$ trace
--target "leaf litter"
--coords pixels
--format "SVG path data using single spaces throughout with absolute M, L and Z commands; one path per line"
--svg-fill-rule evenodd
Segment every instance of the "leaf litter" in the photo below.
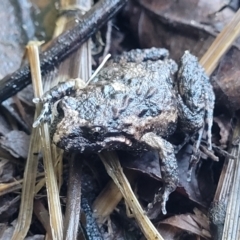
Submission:
M 200 58 L 206 51 L 217 35 L 234 14 L 235 10 L 225 5 L 225 1 L 218 0 L 213 4 L 208 1 L 183 1 L 179 2 L 138 0 L 140 1 L 130 1 L 120 15 L 113 20 L 112 36 L 110 44 L 110 51 L 115 54 L 134 48 L 145 48 L 155 46 L 169 48 L 172 58 L 177 59 L 182 55 L 184 50 L 188 49 Z M 167 206 L 169 214 L 164 217 L 157 210 L 149 216 L 155 223 L 162 236 L 167 233 L 166 239 L 173 239 L 178 236 L 182 239 L 187 239 L 191 234 L 205 239 L 211 239 L 207 212 L 215 192 L 224 159 L 220 156 L 219 163 L 214 163 L 205 156 L 205 160 L 196 167 L 193 172 L 191 182 L 187 181 L 187 172 L 191 149 L 191 145 L 187 145 L 177 154 L 180 180 L 177 192 L 173 194 Z M 238 70 L 240 40 L 237 40 L 231 49 L 223 58 L 211 78 L 217 98 L 213 131 L 213 143 L 225 149 L 229 143 L 232 129 L 232 118 L 234 111 L 239 110 L 239 97 Z M 136 194 L 140 202 L 146 207 L 147 203 L 152 197 L 155 191 L 161 184 L 161 178 L 159 160 L 154 152 L 148 152 L 140 158 L 133 156 L 129 156 L 124 153 L 119 153 L 120 160 L 125 171 L 130 170 L 135 176 L 131 186 L 136 187 Z M 29 142 L 29 137 L 15 116 L 6 115 L 5 110 L 0 112 L 0 146 L 15 158 L 27 158 Z M 1 212 L 9 213 L 1 218 L 4 225 L 5 231 L 1 232 L 2 236 L 11 228 L 5 223 L 10 219 L 16 219 L 16 213 L 19 203 L 17 199 L 18 193 L 11 193 L 2 197 Z M 23 169 L 16 171 L 17 163 L 8 165 L 8 160 L 0 157 L 1 161 L 0 170 L 0 182 L 9 182 L 23 174 Z M 125 207 L 121 201 L 109 219 L 113 220 L 100 226 L 105 233 L 110 231 L 112 223 L 112 233 L 107 236 L 112 240 L 114 235 L 119 237 L 116 239 L 126 239 L 119 232 L 117 215 L 122 212 L 117 210 Z M 23 55 L 23 39 L 19 43 L 21 51 L 9 51 L 3 47 L 10 55 L 9 61 L 13 65 L 13 69 L 17 69 Z M 19 93 L 18 97 L 24 106 L 23 111 L 27 113 L 31 97 L 31 93 Z M 28 239 L 42 239 L 45 232 L 44 228 L 35 227 L 31 229 L 32 236 L 29 235 Z M 131 220 L 127 220 L 130 226 L 129 231 L 135 236 L 138 229 Z M 101 182 L 106 184 L 108 178 L 100 167 L 98 176 L 102 176 Z M 0 70 L 0 75 L 6 76 L 6 69 Z M 179 199 L 182 203 L 186 200 L 186 204 L 179 204 L 179 209 L 176 203 Z M 66 196 L 66 190 L 63 186 L 61 195 Z M 106 33 L 104 29 L 101 34 L 104 40 Z M 46 192 L 42 188 L 41 197 L 45 196 Z M 85 171 L 89 174 L 89 167 L 84 167 Z M 96 180 L 92 175 L 92 180 L 96 185 Z M 19 30 L 21 26 L 13 25 Z M 98 61 L 99 56 L 93 56 Z M 17 62 L 10 61 L 18 58 Z M 196 206 L 202 209 L 197 211 Z M 29 119 L 29 113 L 25 117 Z M 36 226 L 41 223 L 35 222 Z M 65 162 L 65 172 L 67 163 Z M 180 216 L 177 212 L 181 212 Z

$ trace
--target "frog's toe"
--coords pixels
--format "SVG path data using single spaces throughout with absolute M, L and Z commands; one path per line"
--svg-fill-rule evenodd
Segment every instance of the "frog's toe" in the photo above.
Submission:
M 36 104 L 40 103 L 41 102 L 41 98 L 33 98 L 32 102 Z
M 161 210 L 164 215 L 168 214 L 167 213 L 166 208 L 166 203 L 169 197 L 169 194 L 171 193 L 167 193 L 166 195 L 166 192 L 162 193 L 161 189 L 159 192 L 154 195 L 154 199 L 152 203 L 151 201 L 148 205 L 148 211 L 150 211 L 158 201 L 159 202 L 161 203 Z
M 173 179 L 171 182 L 168 183 L 165 183 L 165 185 L 160 196 L 159 197 L 159 201 L 161 202 L 161 206 L 162 212 L 164 215 L 167 214 L 166 208 L 166 204 L 169 198 L 169 196 L 172 192 L 176 190 L 177 186 L 178 178 Z
M 40 114 L 36 120 L 35 120 L 33 124 L 33 128 L 35 128 L 41 124 L 41 123 L 45 122 L 49 122 L 51 113 L 50 104 L 48 103 L 44 103 L 43 107 Z
M 172 192 L 172 188 L 170 191 L 170 189 L 166 187 L 161 189 L 155 194 L 153 202 L 149 203 L 148 206 L 148 211 L 150 211 L 156 203 L 160 202 L 161 204 L 161 210 L 164 215 L 168 214 L 167 213 L 166 208 L 166 204 L 169 198 L 169 196 Z
M 170 192 L 166 189 L 165 188 L 163 195 L 162 193 L 161 206 L 162 212 L 165 216 L 167 213 L 166 208 L 166 204 L 169 198 L 169 195 L 172 193 Z

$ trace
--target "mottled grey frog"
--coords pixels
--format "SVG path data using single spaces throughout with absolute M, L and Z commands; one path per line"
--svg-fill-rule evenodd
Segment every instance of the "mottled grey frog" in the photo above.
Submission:
M 178 182 L 178 170 L 173 145 L 166 139 L 173 134 L 178 126 L 185 134 L 197 134 L 197 140 L 195 144 L 195 153 L 197 153 L 205 125 L 207 128 L 208 146 L 211 150 L 211 130 L 213 118 L 213 111 L 215 99 L 211 84 L 203 69 L 199 64 L 197 58 L 186 51 L 181 59 L 179 69 L 176 63 L 168 57 L 168 51 L 164 49 L 151 48 L 142 50 L 133 50 L 111 60 L 87 86 L 81 88 L 77 79 L 61 83 L 44 94 L 41 99 L 34 99 L 43 103 L 43 111 L 33 126 L 37 126 L 40 122 L 48 120 L 51 115 L 52 104 L 58 101 L 57 111 L 54 115 L 51 125 L 51 133 L 54 144 L 67 151 L 86 151 L 99 152 L 103 150 L 123 150 L 140 152 L 154 149 L 158 150 L 161 164 L 161 171 L 165 185 L 155 197 L 154 202 L 162 201 L 162 212 L 166 214 L 166 203 L 170 193 L 176 189 Z

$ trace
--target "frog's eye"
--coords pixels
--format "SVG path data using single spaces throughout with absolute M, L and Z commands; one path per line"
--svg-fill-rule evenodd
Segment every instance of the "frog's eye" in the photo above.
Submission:
M 60 101 L 58 101 L 58 102 L 54 104 L 55 112 L 58 113 L 63 113 L 62 105 Z
M 93 136 L 96 137 L 97 137 L 103 134 L 104 131 L 102 127 L 96 126 L 91 129 L 92 131 Z

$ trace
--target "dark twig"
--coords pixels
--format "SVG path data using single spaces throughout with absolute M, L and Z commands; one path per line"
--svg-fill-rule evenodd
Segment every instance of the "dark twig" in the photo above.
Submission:
M 82 163 L 82 159 L 73 154 L 70 161 L 69 166 L 70 167 L 68 185 L 67 202 L 67 206 L 65 216 L 65 226 L 69 227 L 64 229 L 64 239 L 77 239 L 77 236 L 79 223 L 81 204 L 81 183 Z
M 65 59 L 72 53 L 84 42 L 90 37 L 110 19 L 120 10 L 127 1 L 128 0 L 101 0 L 91 8 L 91 10 L 85 14 L 83 20 L 81 21 L 75 26 L 62 34 L 57 38 L 52 41 L 46 51 L 42 52 L 40 55 L 40 61 L 42 76 L 51 70 Z M 14 95 L 28 85 L 31 81 L 29 64 L 26 64 L 11 75 L 6 77 L 0 81 L 0 102 L 1 102 Z

